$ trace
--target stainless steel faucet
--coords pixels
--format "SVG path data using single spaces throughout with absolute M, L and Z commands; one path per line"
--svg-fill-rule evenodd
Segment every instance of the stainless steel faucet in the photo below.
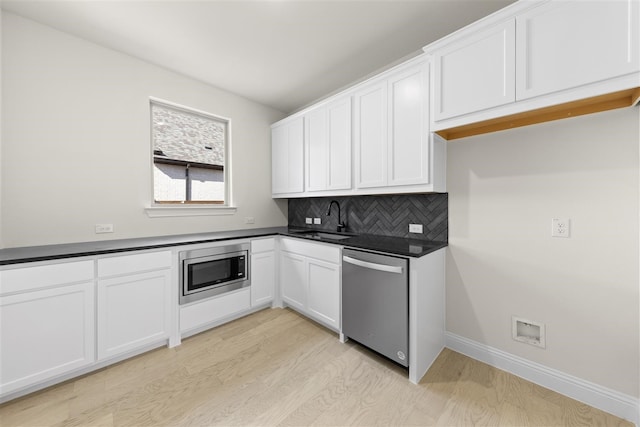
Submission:
M 328 216 L 332 215 L 331 214 L 331 208 L 334 203 L 337 205 L 338 209 L 338 219 L 337 230 L 338 232 L 342 232 L 346 228 L 345 224 L 341 222 L 341 210 L 339 202 L 335 200 L 331 200 L 328 208 L 327 215 Z

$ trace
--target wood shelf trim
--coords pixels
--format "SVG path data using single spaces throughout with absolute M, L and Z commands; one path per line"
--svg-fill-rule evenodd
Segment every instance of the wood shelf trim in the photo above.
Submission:
M 533 110 L 474 123 L 436 131 L 438 135 L 449 141 L 461 138 L 509 129 L 572 117 L 636 105 L 640 100 L 640 88 L 634 88 L 625 90 L 565 103 Z

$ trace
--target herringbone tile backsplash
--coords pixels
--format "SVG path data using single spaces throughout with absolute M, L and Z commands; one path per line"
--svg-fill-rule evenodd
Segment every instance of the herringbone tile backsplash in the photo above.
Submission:
M 448 194 L 444 193 L 430 194 L 362 196 L 288 199 L 288 221 L 290 227 L 304 227 L 335 231 L 337 226 L 337 207 L 333 205 L 330 216 L 326 215 L 331 199 L 339 202 L 341 209 L 341 216 L 347 227 L 347 231 L 358 233 L 400 237 L 407 237 L 437 241 L 448 241 Z M 408 227 L 410 223 L 417 224 L 423 224 L 423 234 L 408 233 Z M 322 225 L 309 225 L 304 222 L 306 217 L 321 218 Z

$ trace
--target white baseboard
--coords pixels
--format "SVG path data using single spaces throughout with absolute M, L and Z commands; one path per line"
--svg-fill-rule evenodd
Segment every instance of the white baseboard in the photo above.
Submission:
M 457 335 L 446 331 L 445 336 L 445 347 L 465 355 L 559 393 L 634 423 L 638 426 L 640 419 L 640 403 L 639 399 L 607 388 L 584 380 L 528 360 Z

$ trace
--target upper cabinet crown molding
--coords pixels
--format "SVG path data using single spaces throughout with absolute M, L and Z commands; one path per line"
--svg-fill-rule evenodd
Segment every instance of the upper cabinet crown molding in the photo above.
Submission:
M 452 139 L 633 105 L 638 99 L 637 90 L 640 86 L 640 0 L 522 0 L 423 48 L 425 53 L 434 59 L 433 99 L 434 113 L 431 125 L 433 130 L 445 139 Z

